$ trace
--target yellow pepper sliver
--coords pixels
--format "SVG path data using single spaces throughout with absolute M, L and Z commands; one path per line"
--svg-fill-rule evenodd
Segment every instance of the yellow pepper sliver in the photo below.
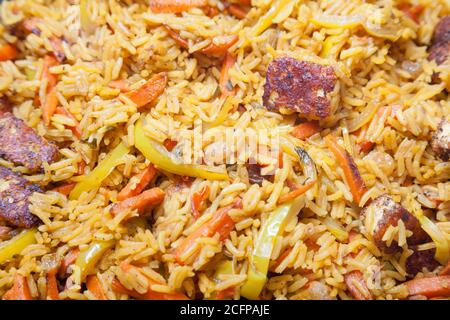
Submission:
M 12 258 L 16 255 L 20 254 L 28 245 L 35 244 L 36 240 L 35 236 L 37 232 L 36 228 L 31 229 L 22 232 L 11 239 L 5 242 L 0 245 L 0 264 Z

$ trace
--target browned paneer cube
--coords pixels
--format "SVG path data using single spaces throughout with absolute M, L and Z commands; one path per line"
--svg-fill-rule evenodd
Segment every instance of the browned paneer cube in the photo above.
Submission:
M 435 29 L 432 44 L 430 48 L 430 52 L 428 58 L 430 60 L 435 60 L 438 65 L 444 63 L 447 58 L 448 58 L 450 50 L 450 15 L 447 15 L 440 20 Z
M 435 133 L 433 134 L 431 144 L 432 149 L 437 156 L 441 159 L 445 161 L 449 161 L 450 157 L 450 123 L 447 119 L 443 118 L 440 123 Z

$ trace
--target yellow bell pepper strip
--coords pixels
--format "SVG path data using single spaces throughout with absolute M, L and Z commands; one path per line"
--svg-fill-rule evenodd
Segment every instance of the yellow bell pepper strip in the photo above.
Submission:
M 96 265 L 103 255 L 108 250 L 114 246 L 114 240 L 110 240 L 108 241 L 95 241 L 90 245 L 88 249 L 79 253 L 75 262 L 75 265 L 79 268 L 81 281 L 84 281 L 88 275 L 92 273 Z
M 35 236 L 37 232 L 36 228 L 28 230 L 24 231 L 14 237 L 8 241 L 5 242 L 0 245 L 0 264 L 10 259 L 19 254 L 28 246 L 37 242 Z
M 242 296 L 248 299 L 257 299 L 259 296 L 267 280 L 267 273 L 269 268 L 269 264 L 273 249 L 276 237 L 282 233 L 289 216 L 293 214 L 297 214 L 303 201 L 298 200 L 302 198 L 298 198 L 279 206 L 272 212 L 267 220 L 264 224 L 256 241 L 255 244 L 252 256 L 250 258 L 250 264 L 246 282 L 243 285 L 240 290 L 241 296 Z
M 142 118 L 137 121 L 135 128 L 135 147 L 153 164 L 158 168 L 171 173 L 183 176 L 198 177 L 210 180 L 227 180 L 228 176 L 226 172 L 221 172 L 209 170 L 204 166 L 184 164 L 176 161 L 175 157 L 171 157 L 164 147 L 156 145 L 158 144 L 146 135 L 143 128 L 143 120 Z
M 427 217 L 422 214 L 419 214 L 418 219 L 422 228 L 431 238 L 435 244 L 436 248 L 435 259 L 443 265 L 445 265 L 450 259 L 450 246 L 448 241 L 443 233 L 435 223 L 434 223 Z
M 118 161 L 131 151 L 130 149 L 122 143 L 121 143 L 116 147 L 98 164 L 96 168 L 92 171 L 80 181 L 70 193 L 69 199 L 74 200 L 78 198 L 82 193 L 93 189 L 99 187 L 104 179 L 109 175 L 117 164 Z
M 214 280 L 217 284 L 220 280 L 219 279 L 220 275 L 228 275 L 233 274 L 233 266 L 232 261 L 228 260 L 224 261 L 223 261 L 216 267 L 216 271 L 214 275 Z M 214 293 L 212 299 L 217 300 L 223 300 L 227 298 L 230 298 L 234 296 L 235 289 L 235 285 L 226 289 L 221 290 Z
M 274 3 L 266 13 L 266 14 L 259 19 L 250 31 L 249 36 L 252 37 L 257 37 L 268 28 L 272 25 L 273 21 L 277 16 L 283 9 L 283 8 L 287 6 L 291 0 L 279 0 Z M 236 47 L 242 49 L 243 49 L 250 44 L 249 37 L 241 38 Z

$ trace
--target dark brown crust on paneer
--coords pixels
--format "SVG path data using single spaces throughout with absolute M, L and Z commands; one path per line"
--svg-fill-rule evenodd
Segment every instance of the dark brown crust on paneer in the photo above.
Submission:
M 438 65 L 443 63 L 449 55 L 450 51 L 450 15 L 449 15 L 442 18 L 437 25 L 434 33 L 433 40 L 428 58 L 428 60 L 435 60 Z
M 39 219 L 30 212 L 29 207 L 29 197 L 35 192 L 42 192 L 41 188 L 37 185 L 31 183 L 20 175 L 7 168 L 0 166 L 0 217 L 6 221 L 9 224 L 19 227 L 29 228 L 39 224 Z
M 393 227 L 397 226 L 399 220 L 402 220 L 406 229 L 411 231 L 414 234 L 407 238 L 408 247 L 431 241 L 429 236 L 421 227 L 419 220 L 401 205 L 393 200 L 389 195 L 383 194 L 378 197 L 361 211 L 361 216 L 364 220 L 366 213 L 369 207 L 373 207 L 375 211 L 374 214 L 375 221 L 374 222 L 375 226 L 372 234 L 374 241 L 378 248 L 388 254 L 394 253 L 400 251 L 401 249 L 395 241 L 389 246 L 382 240 L 383 236 L 391 224 Z
M 57 160 L 58 156 L 58 150 L 56 146 L 50 143 L 40 136 L 31 128 L 25 124 L 23 120 L 19 119 L 9 112 L 0 113 L 0 156 L 1 156 L 17 165 L 22 165 L 33 171 L 37 171 L 42 170 L 42 166 L 43 162 L 51 163 Z
M 300 115 L 309 119 L 322 119 L 331 115 L 334 109 L 331 96 L 336 95 L 335 88 L 337 82 L 337 78 L 332 67 L 305 61 L 300 61 L 290 57 L 279 57 L 270 62 L 267 73 L 264 87 L 263 104 L 268 110 L 277 111 L 281 108 L 285 108 L 299 113 Z
M 444 118 L 443 118 L 440 123 L 435 133 L 433 134 L 431 144 L 432 149 L 437 156 L 441 159 L 445 161 L 450 161 L 450 122 Z
M 435 254 L 435 249 L 431 249 L 419 251 L 416 247 L 412 247 L 410 249 L 414 250 L 413 254 L 407 258 L 406 263 L 405 262 L 407 272 L 410 277 L 414 277 L 417 273 L 422 272 L 425 267 L 428 271 L 432 271 L 440 265 L 434 258 Z

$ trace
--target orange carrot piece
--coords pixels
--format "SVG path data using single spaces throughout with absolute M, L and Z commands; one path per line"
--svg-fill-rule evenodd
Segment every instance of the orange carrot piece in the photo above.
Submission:
M 204 206 L 206 201 L 209 196 L 210 192 L 210 188 L 209 185 L 205 185 L 202 189 L 196 192 L 192 195 L 192 212 L 195 219 L 196 219 L 200 216 L 200 212 Z
M 122 92 L 127 92 L 128 90 L 129 84 L 127 80 L 123 79 L 117 79 L 119 80 L 114 80 L 109 82 L 108 85 L 108 87 L 118 89 Z
M 234 296 L 235 291 L 235 287 L 233 286 L 226 289 L 222 290 L 221 290 L 216 293 L 215 298 L 217 300 L 222 300 L 226 298 L 230 298 Z
M 348 289 L 352 295 L 356 300 L 373 300 L 373 298 L 364 280 L 363 275 L 359 270 L 354 270 L 344 275 L 344 280 L 346 284 Z M 360 287 L 364 288 L 365 293 L 360 291 Z M 354 282 L 358 282 L 359 286 L 354 284 Z
M 135 176 L 131 178 L 127 185 L 121 190 L 117 196 L 117 200 L 122 201 L 137 195 L 140 194 L 155 176 L 157 173 L 157 169 L 151 164 L 141 172 Z
M 235 44 L 238 40 L 238 36 L 236 35 L 230 35 L 226 36 L 221 37 L 223 38 L 223 42 L 219 45 L 215 44 L 213 40 L 210 44 L 203 48 L 195 52 L 199 52 L 203 54 L 212 55 L 218 55 L 225 54 L 230 47 Z
M 94 295 L 97 300 L 108 300 L 101 285 L 100 281 L 96 275 L 91 275 L 87 277 L 86 282 L 87 289 Z
M 128 92 L 125 95 L 136 104 L 138 108 L 147 105 L 153 101 L 162 94 L 166 86 L 167 82 L 167 75 L 164 71 L 160 73 L 155 75 L 143 85 L 139 88 Z
M 63 185 L 53 188 L 52 191 L 55 191 L 67 196 L 69 195 L 72 190 L 76 185 L 78 183 L 74 182 L 70 182 L 72 183 L 67 183 Z
M 310 189 L 311 189 L 316 182 L 315 180 L 307 184 L 303 185 L 292 191 L 282 196 L 278 199 L 278 204 L 281 204 L 289 201 L 294 199 L 303 194 Z
M 294 127 L 293 132 L 292 130 L 291 135 L 301 140 L 304 140 L 321 131 L 321 127 L 319 125 L 318 121 L 310 121 L 302 123 Z
M 175 292 L 166 293 L 158 292 L 151 289 L 152 284 L 153 285 L 163 284 L 150 278 L 139 268 L 123 261 L 120 265 L 121 269 L 125 272 L 132 270 L 143 275 L 147 279 L 149 288 L 147 292 L 143 294 L 138 293 L 134 290 L 130 290 L 126 288 L 115 278 L 112 283 L 112 287 L 114 291 L 124 294 L 126 294 L 140 300 L 189 300 L 184 294 L 174 291 Z
M 67 270 L 69 266 L 73 264 L 76 260 L 78 256 L 79 252 L 79 248 L 78 247 L 74 247 L 68 252 L 62 261 L 58 272 L 59 277 L 62 278 L 67 274 Z
M 417 295 L 422 295 L 431 298 L 444 296 L 445 297 L 450 297 L 450 275 L 445 275 L 443 276 L 438 276 L 423 278 L 418 278 L 407 281 L 405 284 L 408 290 L 410 296 Z
M 207 0 L 150 0 L 149 5 L 153 13 L 181 13 L 186 11 L 192 8 L 205 6 L 208 4 Z
M 228 8 L 229 13 L 239 19 L 244 19 L 246 16 L 248 12 L 248 10 L 246 10 L 241 6 L 237 4 L 231 4 Z
M 219 14 L 220 12 L 218 8 L 214 6 L 210 6 L 209 5 L 205 6 L 203 10 L 204 10 L 205 15 L 206 15 L 211 18 Z
M 353 196 L 353 199 L 358 205 L 364 193 L 367 191 L 365 184 L 353 159 L 349 153 L 343 148 L 339 145 L 336 139 L 333 136 L 329 135 L 325 137 L 325 141 L 328 147 L 336 158 L 338 163 L 342 168 L 347 181 L 347 183 Z
M 44 58 L 44 62 L 42 72 L 41 79 L 47 78 L 47 92 L 49 92 L 52 88 L 56 86 L 57 80 L 57 75 L 50 73 L 49 69 L 54 66 L 58 65 L 59 64 L 55 57 L 51 55 L 46 55 Z
M 52 46 L 54 56 L 58 62 L 62 62 L 64 61 L 66 57 L 63 49 L 61 39 L 55 36 L 53 36 L 49 38 L 49 40 Z
M 219 86 L 223 97 L 234 95 L 235 91 L 235 89 L 234 89 L 229 81 L 229 75 L 228 73 L 230 68 L 235 64 L 236 60 L 234 56 L 230 53 L 227 51 L 222 65 L 221 72 L 219 80 Z
M 439 275 L 443 276 L 448 275 L 450 275 L 450 260 L 444 268 L 443 268 L 439 274 Z
M 169 152 L 173 150 L 173 149 L 178 143 L 179 142 L 169 139 L 165 139 L 163 143 L 164 146 Z
M 189 49 L 189 45 L 187 40 L 182 37 L 181 36 L 178 32 L 170 28 L 168 25 L 164 24 L 163 23 L 163 27 L 168 31 L 170 37 L 183 48 L 185 49 Z
M 74 136 L 78 138 L 78 140 L 81 136 L 81 131 L 79 127 L 79 123 L 75 116 L 65 108 L 61 106 L 56 108 L 55 113 L 63 115 L 71 119 L 75 122 L 75 126 L 69 126 L 70 130 L 73 132 Z
M 48 93 L 45 100 L 44 104 L 42 105 L 43 113 L 43 119 L 47 127 L 50 123 L 51 118 L 55 112 L 58 105 L 58 101 L 56 93 L 56 88 L 52 88 Z
M 138 195 L 124 200 L 120 202 L 114 204 L 111 210 L 112 215 L 116 215 L 124 210 L 130 210 L 136 209 L 140 212 L 149 206 L 158 204 L 162 202 L 166 193 L 161 189 L 157 187 L 145 191 Z
M 220 234 L 220 238 L 222 241 L 228 238 L 230 234 L 234 227 L 235 223 L 228 214 L 229 211 L 234 208 L 242 208 L 242 202 L 239 197 L 234 203 L 219 210 L 215 213 L 211 219 L 189 235 L 184 239 L 180 242 L 179 246 L 175 250 L 174 254 L 176 261 L 180 264 L 184 264 L 181 257 L 190 247 L 194 245 L 197 239 L 203 237 L 211 237 L 218 233 Z
M 409 4 L 405 3 L 401 5 L 400 4 L 399 9 L 402 11 L 410 18 L 417 23 L 419 23 L 419 16 L 421 13 L 425 8 L 423 5 L 418 5 L 412 6 Z
M 13 45 L 9 44 L 4 44 L 4 45 L 0 47 L 0 61 L 4 61 L 11 60 L 15 59 L 17 57 L 19 53 L 18 51 Z
M 3 297 L 3 300 L 33 300 L 30 290 L 28 285 L 27 278 L 17 273 L 16 274 L 14 278 L 14 279 L 12 288 L 5 293 Z
M 275 261 L 271 267 L 270 270 L 273 271 L 279 266 L 290 253 L 292 250 L 292 248 L 288 248 L 282 253 L 280 255 Z
M 50 270 L 47 274 L 47 292 L 46 297 L 47 295 L 47 300 L 59 300 L 59 295 L 58 286 L 57 282 L 56 277 L 57 270 L 55 268 L 54 270 Z

